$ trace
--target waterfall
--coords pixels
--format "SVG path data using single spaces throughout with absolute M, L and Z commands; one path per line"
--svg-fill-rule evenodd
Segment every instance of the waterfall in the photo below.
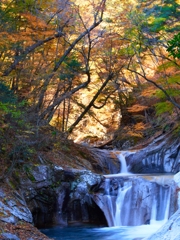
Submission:
M 117 154 L 117 156 L 121 164 L 121 169 L 120 173 L 128 173 L 127 165 L 125 155 L 124 156 L 123 152 L 119 152 L 121 153 Z
M 116 206 L 114 220 L 114 226 L 120 226 L 122 225 L 122 221 L 121 217 L 122 209 L 123 208 L 125 204 L 124 201 L 127 191 L 131 188 L 131 184 L 127 183 L 124 187 L 120 188 L 119 186 L 118 193 L 116 201 Z
M 131 187 L 131 183 L 125 183 L 125 185 L 123 187 L 119 186 L 117 195 L 116 196 L 116 192 L 111 190 L 111 194 L 110 191 L 110 179 L 106 179 L 105 184 L 106 193 L 104 195 L 100 195 L 98 199 L 99 204 L 98 204 L 104 213 L 105 216 L 108 224 L 108 226 L 121 226 L 122 224 L 122 214 L 121 214 L 123 206 L 125 205 L 124 200 L 127 192 Z M 103 203 L 102 205 L 100 204 Z
M 105 187 L 106 193 L 104 196 L 104 200 L 103 198 L 105 204 L 105 208 L 103 205 L 101 208 L 103 211 L 107 221 L 109 227 L 110 226 L 114 226 L 114 218 L 113 216 L 115 211 L 114 208 L 112 198 L 110 194 L 110 179 L 106 179 L 105 183 Z
M 169 217 L 170 206 L 171 202 L 171 187 L 164 187 L 160 186 L 159 188 L 158 197 L 156 196 L 153 197 L 153 202 L 152 206 L 151 217 L 150 224 L 155 224 L 159 222 L 161 222 L 163 223 L 167 221 Z
M 170 206 L 175 206 L 175 199 L 171 198 L 175 191 L 171 186 L 171 184 L 167 185 L 160 185 L 155 181 L 150 181 L 141 177 L 132 175 L 133 176 L 123 176 L 112 178 L 105 178 L 104 183 L 105 190 L 104 194 L 95 194 L 94 200 L 104 213 L 109 227 L 116 226 L 135 226 L 147 224 L 158 224 L 163 223 L 168 220 L 170 212 L 174 211 L 174 209 L 170 210 Z
M 120 162 L 121 167 L 120 168 L 120 174 L 122 175 L 133 174 L 128 170 L 129 166 L 127 164 L 127 158 L 128 158 L 136 153 L 136 151 L 115 151 L 115 153 L 117 157 Z

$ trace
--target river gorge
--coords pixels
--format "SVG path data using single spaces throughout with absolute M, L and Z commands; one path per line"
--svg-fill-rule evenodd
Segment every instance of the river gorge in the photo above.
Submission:
M 81 181 L 76 185 L 76 189 L 71 199 L 75 198 L 79 200 L 79 207 L 77 201 L 72 212 L 77 213 L 72 218 L 68 225 L 65 219 L 62 220 L 63 205 L 62 202 L 62 191 L 59 192 L 58 212 L 56 218 L 59 222 L 61 226 L 57 226 L 47 229 L 43 229 L 42 232 L 55 239 L 70 239 L 72 235 L 74 239 L 100 239 L 105 240 L 126 239 L 130 240 L 137 239 L 143 239 L 149 236 L 160 228 L 164 224 L 168 221 L 169 217 L 177 210 L 177 200 L 176 191 L 177 187 L 173 179 L 174 175 L 170 174 L 132 174 L 128 172 L 128 168 L 124 154 L 128 154 L 128 152 L 114 152 L 120 161 L 121 173 L 105 175 L 100 179 L 98 178 L 93 179 L 92 175 L 81 175 Z M 99 219 L 99 225 L 89 225 L 85 224 L 88 219 L 88 215 L 91 210 L 89 206 L 95 203 L 96 205 L 96 214 L 101 215 L 102 220 Z M 91 186 L 89 194 L 87 188 L 88 184 Z M 63 227 L 62 228 L 62 223 L 69 226 Z M 83 190 L 85 195 L 82 197 Z M 96 183 L 92 182 L 96 179 Z M 85 182 L 89 182 L 86 186 Z M 101 209 L 102 213 L 98 210 Z
M 179 223 L 179 204 L 180 200 L 179 195 L 180 182 L 179 169 L 180 143 L 176 140 L 167 142 L 167 138 L 156 138 L 153 143 L 143 148 L 124 151 L 114 150 L 103 150 L 95 148 L 89 148 L 96 162 L 90 161 L 89 170 L 83 169 L 66 168 L 56 165 L 39 164 L 31 166 L 31 172 L 27 176 L 20 179 L 20 191 L 15 190 L 12 197 L 7 196 L 3 187 L 0 192 L 1 220 L 8 223 L 15 224 L 20 220 L 32 223 L 45 234 L 54 239 L 80 239 L 84 240 L 91 239 L 109 240 L 122 239 L 134 240 L 141 239 L 145 239 L 158 240 L 163 239 L 174 240 L 175 235 L 180 234 L 177 227 Z M 92 172 L 93 167 L 99 173 Z M 159 228 L 160 233 L 156 232 Z M 168 234 L 173 235 L 170 238 Z

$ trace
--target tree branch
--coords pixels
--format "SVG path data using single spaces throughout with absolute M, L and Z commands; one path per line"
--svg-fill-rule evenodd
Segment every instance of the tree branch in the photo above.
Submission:
M 164 88 L 155 82 L 147 78 L 145 74 L 144 75 L 140 73 L 135 70 L 131 69 L 128 67 L 127 69 L 130 71 L 135 73 L 142 77 L 148 82 L 152 83 L 155 87 L 161 90 L 165 95 L 168 101 L 172 103 L 173 105 L 179 109 L 180 109 L 180 105 L 175 101 L 173 99 L 167 92 Z
M 77 119 L 71 126 L 68 131 L 70 133 L 72 133 L 73 130 L 76 126 L 82 119 L 85 115 L 90 109 L 94 104 L 94 103 L 98 97 L 99 95 L 110 80 L 113 80 L 111 79 L 115 76 L 114 75 L 113 73 L 109 73 L 109 74 L 105 81 L 97 92 L 92 99 L 88 105 L 85 109 L 80 115 Z
M 22 53 L 20 56 L 16 56 L 13 63 L 11 65 L 7 70 L 5 70 L 2 76 L 8 76 L 16 67 L 26 56 L 28 54 L 32 52 L 37 48 L 50 41 L 57 38 L 64 36 L 65 35 L 61 32 L 58 32 L 52 36 L 45 38 L 47 39 L 37 41 L 37 42 L 32 45 L 27 47 Z

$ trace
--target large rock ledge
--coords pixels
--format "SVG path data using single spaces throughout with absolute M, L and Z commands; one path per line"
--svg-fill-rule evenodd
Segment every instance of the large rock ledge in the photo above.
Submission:
M 86 168 L 83 164 L 79 170 L 69 168 L 63 169 L 59 166 L 51 164 L 33 164 L 29 163 L 16 170 L 15 168 L 12 176 L 4 181 L 0 186 L 0 239 L 25 239 L 29 239 L 21 236 L 20 232 L 29 232 L 29 226 L 33 227 L 33 225 L 39 228 L 47 225 L 58 224 L 66 225 L 73 222 L 92 223 L 106 224 L 105 218 L 102 212 L 91 199 L 89 193 L 88 193 L 93 185 L 101 181 L 102 176 L 94 174 L 91 171 L 85 170 Z M 93 165 L 92 169 L 102 174 L 115 173 L 119 172 L 120 165 L 118 160 L 115 155 L 97 149 L 94 151 L 90 149 L 92 157 L 86 160 Z M 46 236 L 42 236 L 39 231 L 40 235 L 36 234 L 37 237 L 31 239 L 48 239 Z M 38 232 L 36 228 L 34 228 L 33 232 Z M 16 232 L 18 236 L 13 236 Z

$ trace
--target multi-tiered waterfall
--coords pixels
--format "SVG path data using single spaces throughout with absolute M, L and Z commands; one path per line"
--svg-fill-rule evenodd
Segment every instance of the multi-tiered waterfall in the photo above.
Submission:
M 153 157 L 149 167 L 144 170 L 153 169 L 153 174 L 140 174 L 130 173 L 129 171 L 134 171 L 137 160 L 136 152 L 128 151 L 121 152 L 113 151 L 96 151 L 97 154 L 101 154 L 98 163 L 99 168 L 103 170 L 104 174 L 109 170 L 113 174 L 105 175 L 95 174 L 90 171 L 76 170 L 68 170 L 56 169 L 56 175 L 61 179 L 61 183 L 57 189 L 57 207 L 53 218 L 57 225 L 69 225 L 63 230 L 60 228 L 54 230 L 50 229 L 50 237 L 54 237 L 62 240 L 62 234 L 68 236 L 63 238 L 68 240 L 72 238 L 75 240 L 83 239 L 116 240 L 114 239 L 128 240 L 141 239 L 148 237 L 159 229 L 161 225 L 166 222 L 168 218 L 176 212 L 177 208 L 177 196 L 176 185 L 180 181 L 176 179 L 176 184 L 173 180 L 173 175 L 160 173 L 154 174 L 157 164 L 152 163 L 155 158 Z M 73 223 L 81 224 L 88 223 L 98 224 L 96 228 L 89 228 L 85 226 L 78 228 L 69 227 Z M 170 229 L 171 225 L 167 225 L 165 229 Z M 104 162 L 106 168 L 102 168 Z M 174 217 L 171 223 L 173 226 Z M 136 168 L 143 170 L 145 168 Z M 103 226 L 101 229 L 98 225 Z M 175 239 L 173 238 L 165 238 L 168 239 Z M 119 164 L 117 160 L 118 156 Z M 115 160 L 117 164 L 114 164 Z M 110 227 L 104 227 L 108 225 Z M 119 173 L 117 173 L 119 168 Z
M 157 221 L 167 221 L 169 215 L 175 211 L 175 207 L 176 205 L 174 197 L 173 199 L 174 191 L 173 184 L 170 184 L 170 178 L 166 186 L 157 184 L 156 180 L 152 181 L 147 180 L 137 176 L 135 177 L 124 177 L 104 179 L 105 183 L 106 191 L 102 193 L 95 194 L 93 198 L 96 203 L 101 209 L 103 211 L 108 223 L 108 226 L 131 226 L 147 224 L 151 224 Z
M 175 187 L 173 183 L 173 176 L 169 175 L 141 175 L 129 174 L 125 159 L 125 153 L 118 153 L 117 155 L 121 163 L 121 174 L 104 175 L 104 180 L 99 187 L 101 191 L 95 194 L 94 193 L 93 199 L 103 212 L 107 220 L 108 226 L 134 226 L 148 224 L 162 224 L 168 220 L 169 216 L 175 212 L 176 208 Z M 101 192 L 103 188 L 105 192 Z

